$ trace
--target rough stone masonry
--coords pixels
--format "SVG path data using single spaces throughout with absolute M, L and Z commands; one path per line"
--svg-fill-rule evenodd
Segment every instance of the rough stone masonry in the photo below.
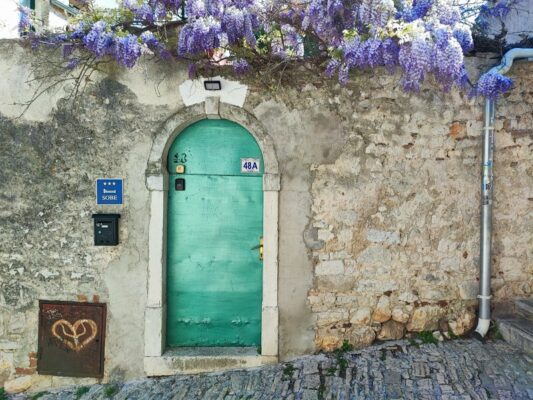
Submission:
M 407 333 L 448 328 L 458 336 L 474 325 L 478 277 L 479 196 L 482 102 L 461 92 L 441 93 L 428 83 L 418 94 L 404 94 L 396 77 L 379 71 L 361 73 L 345 88 L 319 74 L 296 70 L 283 86 L 267 85 L 252 75 L 241 79 L 249 88 L 243 109 L 256 118 L 273 141 L 281 175 L 279 219 L 278 289 L 280 359 L 339 347 L 345 339 L 360 348 L 377 340 L 398 339 Z M 130 71 L 117 70 L 93 75 L 81 99 L 75 102 L 60 99 L 66 95 L 62 85 L 38 99 L 21 118 L 17 118 L 36 87 L 25 83 L 46 66 L 36 61 L 38 57 L 15 41 L 1 41 L 0 46 L 0 280 L 0 383 L 24 380 L 32 389 L 76 383 L 93 383 L 95 379 L 54 377 L 36 374 L 38 300 L 101 301 L 108 305 L 104 382 L 143 376 L 144 314 L 147 281 L 149 194 L 144 183 L 151 142 L 166 120 L 185 106 L 177 87 L 188 79 L 185 65 L 144 62 Z M 533 65 L 515 65 L 510 73 L 516 87 L 498 103 L 496 130 L 493 275 L 492 285 L 495 303 L 531 294 L 533 282 L 533 192 L 533 154 Z M 94 247 L 91 214 L 96 211 L 118 211 L 111 206 L 97 209 L 94 200 L 94 179 L 105 176 L 125 178 L 125 205 L 121 210 L 120 246 L 105 249 Z M 500 61 L 493 54 L 469 59 L 469 67 L 475 74 Z
M 482 123 L 479 105 L 453 96 L 442 103 L 414 96 L 407 99 L 387 89 L 377 87 L 359 94 L 360 101 L 352 103 L 353 111 L 349 137 L 342 152 L 333 163 L 312 164 L 313 221 L 310 226 L 314 236 L 311 246 L 315 265 L 314 285 L 309 295 L 310 305 L 316 317 L 316 346 L 331 350 L 345 339 L 357 346 L 365 346 L 377 339 L 401 338 L 406 331 L 417 332 L 438 329 L 444 322 L 455 335 L 461 335 L 471 329 L 475 321 L 478 287 L 479 223 L 479 193 L 474 188 L 479 185 L 480 135 Z M 531 164 L 533 125 L 531 78 L 515 76 L 516 86 L 509 96 L 499 102 L 496 130 L 496 181 L 494 221 L 495 227 L 492 284 L 495 302 L 505 301 L 514 296 L 530 296 L 532 279 L 531 244 L 532 171 Z

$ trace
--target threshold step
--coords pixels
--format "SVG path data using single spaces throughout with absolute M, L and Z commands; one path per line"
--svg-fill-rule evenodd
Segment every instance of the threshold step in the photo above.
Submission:
M 496 320 L 499 331 L 507 342 L 519 348 L 528 354 L 533 355 L 533 321 L 517 316 L 507 315 L 509 316 L 499 316 Z

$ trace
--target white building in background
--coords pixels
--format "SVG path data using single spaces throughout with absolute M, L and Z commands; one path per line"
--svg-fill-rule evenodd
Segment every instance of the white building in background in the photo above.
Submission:
M 19 16 L 18 5 L 17 1 L 13 0 L 0 0 L 0 38 L 4 39 L 11 38 L 16 38 L 19 36 L 18 31 L 18 26 Z
M 503 35 L 503 40 L 505 40 L 505 46 L 508 47 L 533 40 L 533 26 L 531 22 L 533 19 L 533 0 L 521 0 L 513 6 L 510 12 L 504 18 L 493 18 L 489 20 L 488 26 L 485 32 L 488 37 L 492 39 Z
M 78 13 L 82 3 L 76 0 L 0 0 L 0 39 L 19 38 L 18 26 L 20 15 L 18 7 L 22 5 L 34 10 L 36 24 L 35 28 L 39 30 L 44 28 L 54 31 L 62 31 L 68 23 L 68 19 L 74 16 Z M 116 0 L 95 0 L 94 5 L 104 8 L 112 8 L 116 7 Z

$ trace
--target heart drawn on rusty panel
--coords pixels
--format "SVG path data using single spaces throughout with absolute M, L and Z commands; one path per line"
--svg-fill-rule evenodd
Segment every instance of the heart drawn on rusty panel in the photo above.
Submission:
M 96 322 L 90 319 L 82 319 L 78 320 L 72 324 L 68 321 L 64 319 L 60 319 L 52 325 L 51 330 L 52 335 L 58 339 L 72 350 L 78 352 L 94 340 L 97 335 L 98 331 Z M 90 332 L 87 331 L 89 327 Z M 86 337 L 82 339 L 85 335 Z

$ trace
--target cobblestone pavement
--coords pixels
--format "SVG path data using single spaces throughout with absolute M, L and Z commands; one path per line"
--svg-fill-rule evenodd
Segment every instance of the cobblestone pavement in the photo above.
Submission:
M 129 399 L 233 399 L 417 399 L 533 399 L 533 360 L 502 341 L 490 341 L 484 344 L 471 340 L 458 340 L 435 344 L 414 345 L 404 341 L 390 342 L 358 351 L 302 357 L 290 362 L 246 370 L 191 376 L 176 376 L 164 378 L 150 378 L 111 385 L 95 385 L 82 395 L 78 387 L 70 388 L 40 395 L 39 400 L 60 399 L 112 399 L 116 400 Z M 16 396 L 12 399 L 31 399 L 31 395 Z

